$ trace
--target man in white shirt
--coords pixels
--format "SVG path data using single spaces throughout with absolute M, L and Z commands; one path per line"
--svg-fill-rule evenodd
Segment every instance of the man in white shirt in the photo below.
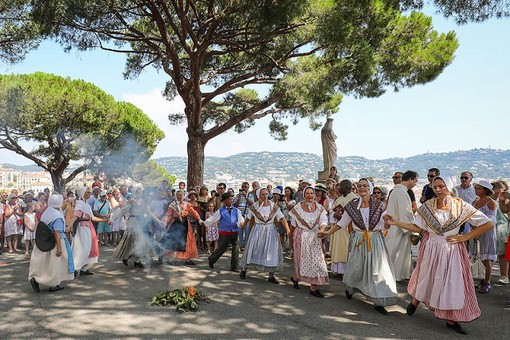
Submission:
M 471 183 L 472 179 L 473 179 L 473 175 L 470 171 L 465 171 L 461 173 L 460 177 L 461 183 L 460 185 L 455 187 L 457 191 L 460 198 L 464 201 L 470 204 L 472 204 L 476 197 L 476 193 L 475 192 L 474 187 Z
M 398 281 L 409 280 L 412 270 L 411 243 L 409 232 L 396 226 L 391 226 L 386 237 L 386 242 L 389 256 L 394 265 L 395 279 Z M 418 180 L 418 172 L 408 170 L 402 174 L 402 182 L 396 185 L 392 191 L 388 201 L 387 210 L 388 215 L 393 217 L 398 216 L 398 220 L 402 221 L 404 220 L 408 223 L 414 223 L 414 215 L 411 200 L 407 190 L 414 188 Z

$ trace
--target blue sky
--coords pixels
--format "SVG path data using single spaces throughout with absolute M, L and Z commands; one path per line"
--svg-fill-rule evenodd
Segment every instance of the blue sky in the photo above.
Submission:
M 434 14 L 434 28 L 441 32 L 454 30 L 460 43 L 454 62 L 433 82 L 394 93 L 390 90 L 381 97 L 373 99 L 357 99 L 345 97 L 338 113 L 333 117 L 339 156 L 355 155 L 373 159 L 411 156 L 428 152 L 443 152 L 481 148 L 510 149 L 510 140 L 508 133 L 510 126 L 510 66 L 508 62 L 510 54 L 510 45 L 508 35 L 510 31 L 510 19 L 488 21 L 483 23 L 458 26 L 452 21 Z M 186 155 L 186 141 L 185 126 L 171 126 L 167 119 L 167 114 L 182 110 L 183 105 L 181 101 L 167 102 L 160 95 L 167 77 L 150 69 L 134 80 L 124 80 L 122 74 L 124 67 L 124 56 L 104 51 L 64 53 L 61 47 L 51 42 L 45 42 L 36 50 L 31 52 L 23 62 L 15 65 L 0 64 L 0 73 L 30 73 L 39 71 L 86 80 L 95 84 L 119 100 L 129 101 L 138 106 L 165 131 L 166 137 L 157 148 L 153 158 Z M 261 119 L 253 127 L 241 135 L 231 131 L 223 134 L 209 142 L 206 148 L 206 156 L 225 156 L 248 151 L 274 151 L 322 153 L 319 131 L 311 131 L 306 120 L 290 128 L 287 141 L 274 141 L 268 133 L 269 119 Z M 32 164 L 24 158 L 0 149 L 0 163 Z

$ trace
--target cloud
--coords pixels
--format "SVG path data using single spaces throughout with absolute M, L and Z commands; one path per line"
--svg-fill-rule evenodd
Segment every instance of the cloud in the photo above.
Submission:
M 138 94 L 123 94 L 122 99 L 135 105 L 139 108 L 165 133 L 165 137 L 159 144 L 152 158 L 157 158 L 171 156 L 186 156 L 187 152 L 186 149 L 187 137 L 185 125 L 171 125 L 168 119 L 168 114 L 180 112 L 184 111 L 184 104 L 181 98 L 177 97 L 172 101 L 167 101 L 161 93 L 161 90 L 156 88 L 146 93 Z

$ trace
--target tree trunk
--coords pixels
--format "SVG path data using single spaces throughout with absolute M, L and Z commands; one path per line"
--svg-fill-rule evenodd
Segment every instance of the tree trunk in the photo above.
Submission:
M 63 178 L 63 172 L 51 171 L 50 172 L 50 173 L 52 181 L 54 188 L 54 192 L 56 192 L 62 194 L 64 189 L 65 189 L 65 182 Z
M 205 157 L 205 146 L 207 142 L 204 142 L 201 138 L 189 136 L 187 144 L 188 165 L 187 176 L 187 188 L 194 188 L 199 185 L 203 184 L 204 169 Z

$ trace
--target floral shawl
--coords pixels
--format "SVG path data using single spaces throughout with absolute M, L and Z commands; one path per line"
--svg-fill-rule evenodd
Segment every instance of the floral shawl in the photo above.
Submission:
M 477 209 L 470 205 L 465 203 L 461 198 L 451 197 L 451 214 L 449 219 L 444 224 L 440 225 L 438 218 L 437 197 L 426 201 L 418 210 L 418 214 L 422 217 L 428 228 L 432 229 L 437 235 L 441 235 L 458 227 L 467 221 L 476 213 Z
M 354 199 L 345 205 L 344 209 L 348 213 L 352 220 L 354 224 L 362 230 L 372 230 L 376 227 L 380 220 L 381 216 L 385 210 L 384 203 L 380 200 L 370 197 L 369 204 L 369 225 L 367 229 L 359 208 L 361 198 Z

